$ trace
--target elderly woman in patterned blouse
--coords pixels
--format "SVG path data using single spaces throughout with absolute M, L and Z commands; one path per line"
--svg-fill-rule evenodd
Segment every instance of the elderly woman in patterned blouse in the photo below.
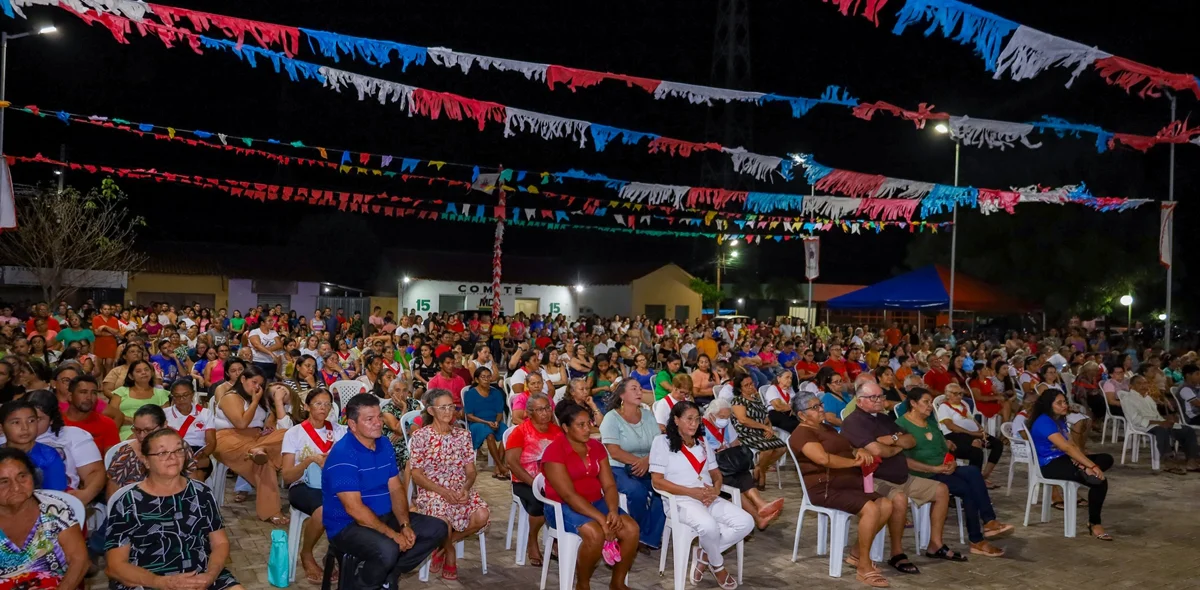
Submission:
M 73 515 L 69 506 L 57 497 L 34 491 L 37 486 L 37 471 L 33 463 L 23 451 L 13 448 L 0 448 L 0 588 L 76 588 L 82 583 L 89 565 L 88 556 L 79 519 L 83 515 Z

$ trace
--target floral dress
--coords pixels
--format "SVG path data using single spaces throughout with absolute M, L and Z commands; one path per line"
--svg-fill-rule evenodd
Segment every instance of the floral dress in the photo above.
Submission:
M 422 469 L 425 476 L 438 485 L 455 490 L 462 489 L 466 481 L 466 466 L 474 463 L 476 454 L 468 430 L 454 427 L 449 434 L 438 434 L 433 427 L 425 427 L 416 431 L 409 440 L 412 469 Z M 464 531 L 468 526 L 471 513 L 488 506 L 474 488 L 468 492 L 468 500 L 464 505 L 452 504 L 440 495 L 417 486 L 414 507 L 417 512 L 448 521 L 454 531 Z
M 409 451 L 403 433 L 392 431 L 384 421 L 383 430 L 383 436 L 388 438 L 391 442 L 395 452 L 396 462 L 399 471 L 404 472 L 409 458 Z M 400 421 L 404 414 L 419 409 L 419 402 L 415 399 L 410 397 L 405 400 L 405 406 L 402 408 L 396 405 L 394 401 L 383 405 L 382 411 L 391 415 Z
M 56 539 L 61 533 L 77 523 L 69 506 L 63 501 L 55 497 L 34 492 L 39 505 L 39 516 L 26 539 L 22 540 L 23 547 L 0 533 L 0 589 L 20 588 L 24 589 L 45 588 L 56 588 L 68 569 L 67 559 Z
M 735 428 L 739 439 L 747 446 L 757 451 L 784 448 L 786 442 L 780 437 L 767 438 L 762 430 L 743 425 L 735 420 Z M 770 424 L 768 417 L 768 410 L 760 398 L 748 399 L 740 395 L 734 395 L 732 405 L 745 407 L 748 419 L 765 424 Z

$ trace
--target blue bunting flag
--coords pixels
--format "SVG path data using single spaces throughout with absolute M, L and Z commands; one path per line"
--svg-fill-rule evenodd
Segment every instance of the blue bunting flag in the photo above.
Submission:
M 974 44 L 976 54 L 984 59 L 987 71 L 994 73 L 1004 38 L 1017 29 L 1019 24 L 955 0 L 908 0 L 897 16 L 898 20 L 893 29 L 893 34 L 900 35 L 909 26 L 925 21 L 930 23 L 924 33 L 927 37 L 940 28 L 942 35 L 964 45 Z M 957 28 L 959 33 L 952 36 Z

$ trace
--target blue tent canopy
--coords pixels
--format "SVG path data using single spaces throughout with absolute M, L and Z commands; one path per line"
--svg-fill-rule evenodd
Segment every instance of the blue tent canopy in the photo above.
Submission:
M 930 310 L 945 309 L 949 307 L 949 269 L 935 265 L 930 265 L 829 300 L 826 305 L 832 309 L 889 309 Z M 1024 310 L 1026 306 L 1000 292 L 994 287 L 958 273 L 955 279 L 955 308 L 972 311 L 1014 312 Z

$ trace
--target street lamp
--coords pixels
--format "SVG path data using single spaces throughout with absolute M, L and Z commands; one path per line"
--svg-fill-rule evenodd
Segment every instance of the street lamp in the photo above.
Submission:
M 403 276 L 402 280 L 404 284 L 408 284 L 411 282 L 411 278 L 407 276 Z
M 723 252 L 718 245 L 718 253 L 716 273 L 716 286 L 718 293 L 718 299 L 715 304 L 714 315 L 719 315 L 720 304 L 721 302 L 720 295 L 722 271 L 739 257 L 739 251 L 734 248 L 739 241 L 735 239 L 728 242 L 730 249 L 728 253 Z
M 952 205 L 951 252 L 949 287 L 949 298 L 948 323 L 953 333 L 954 296 L 955 292 L 956 264 L 957 229 L 957 202 Z M 959 186 L 960 142 L 951 137 L 955 146 L 954 169 L 954 186 Z M 934 132 L 940 135 L 949 135 L 951 130 L 946 123 L 938 123 L 933 128 Z
M 743 298 L 739 298 L 738 297 L 737 302 L 739 306 L 745 303 Z
M 41 35 L 52 34 L 57 32 L 57 28 L 52 25 L 42 27 L 35 32 L 33 31 L 15 34 L 9 34 L 5 32 L 0 32 L 0 102 L 6 107 L 6 85 L 7 53 L 8 41 L 18 39 L 36 34 Z M 0 154 L 3 154 L 4 134 L 5 108 L 0 108 Z
M 577 284 L 574 288 L 577 293 L 582 293 L 584 290 L 584 285 L 582 284 Z
M 1131 330 L 1132 326 L 1132 311 L 1133 297 L 1128 294 L 1122 296 L 1119 300 L 1120 304 L 1127 307 L 1127 330 Z
M 1167 313 L 1161 313 L 1157 316 L 1159 321 L 1166 321 L 1167 317 Z

